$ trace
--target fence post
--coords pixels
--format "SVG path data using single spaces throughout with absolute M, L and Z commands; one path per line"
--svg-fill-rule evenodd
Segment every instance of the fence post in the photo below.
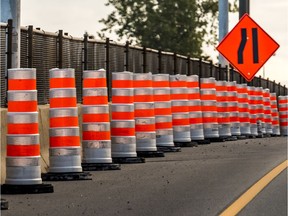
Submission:
M 210 68 L 209 66 L 210 72 L 210 77 L 213 77 L 213 63 L 214 62 L 210 61 Z
M 229 64 L 230 70 L 229 69 L 230 76 L 230 80 L 227 81 L 234 81 L 234 69 L 231 64 L 230 66 Z
M 161 75 L 162 71 L 162 53 L 160 49 L 158 52 L 158 71 Z
M 269 88 L 269 78 L 267 78 L 266 81 L 266 88 Z
M 13 24 L 13 20 L 11 19 L 8 20 L 7 31 L 7 53 L 6 51 L 7 57 L 7 69 L 10 69 L 12 66 L 12 38 Z M 8 89 L 8 86 L 7 87 Z
M 58 51 L 58 65 L 60 69 L 63 67 L 63 30 L 59 30 L 58 37 L 58 48 L 59 46 Z
M 30 25 L 28 27 L 28 68 L 32 68 L 33 66 L 33 27 L 34 26 Z
M 278 91 L 277 94 L 278 92 L 277 96 L 281 95 L 281 85 L 279 81 L 278 86 Z
M 217 72 L 219 73 L 215 74 L 215 78 L 216 80 L 220 80 L 221 70 L 221 64 L 218 65 L 218 69 Z
M 284 95 L 287 95 L 287 90 L 286 85 L 283 86 L 284 90 Z
M 88 69 L 88 35 L 86 32 L 84 35 L 83 43 L 84 47 L 83 48 L 84 56 L 83 56 L 84 58 L 82 64 L 83 62 L 83 69 L 86 70 Z
M 229 78 L 228 80 L 229 76 L 228 73 L 229 75 L 229 69 L 227 64 L 225 67 L 226 71 L 226 81 L 229 81 Z M 223 80 L 225 80 L 224 77 Z
M 143 57 L 143 63 L 142 67 L 143 69 L 143 73 L 147 73 L 147 64 L 146 66 L 147 56 L 146 57 L 147 53 L 146 47 L 143 47 L 143 53 L 142 51 Z
M 8 72 L 8 68 L 9 70 L 12 66 L 12 40 L 13 24 L 13 20 L 11 19 L 8 20 L 7 30 L 6 35 L 7 33 L 7 49 L 6 53 L 7 57 L 7 70 L 5 72 L 6 88 L 5 101 L 5 105 L 7 108 L 8 104 Z
M 202 78 L 202 58 L 200 58 L 199 61 L 199 79 Z
M 177 73 L 177 55 L 175 52 L 173 55 L 174 69 L 174 75 L 178 74 Z
M 275 92 L 276 90 L 276 83 L 274 79 L 273 84 L 273 91 L 271 92 Z
M 125 54 L 125 63 L 124 67 L 126 71 L 129 71 L 129 41 L 126 41 L 125 46 L 125 52 L 124 50 Z
M 190 56 L 187 56 L 187 75 L 191 75 L 191 67 Z
M 258 83 L 258 87 L 262 87 L 262 78 L 263 77 L 259 76 Z
M 108 91 L 108 98 L 110 102 L 111 100 L 111 87 L 112 87 L 111 83 L 110 68 L 109 60 L 110 56 L 109 52 L 110 46 L 110 39 L 108 38 L 106 38 L 106 42 L 105 46 L 106 50 L 106 79 Z

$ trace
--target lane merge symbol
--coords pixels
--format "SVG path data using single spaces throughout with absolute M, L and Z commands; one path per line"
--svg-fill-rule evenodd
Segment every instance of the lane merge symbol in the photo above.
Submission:
M 236 25 L 226 36 L 221 42 L 216 49 L 228 60 L 233 67 L 237 69 L 240 74 L 248 81 L 251 81 L 259 70 L 274 53 L 279 47 L 279 44 L 272 39 L 248 14 L 245 14 Z

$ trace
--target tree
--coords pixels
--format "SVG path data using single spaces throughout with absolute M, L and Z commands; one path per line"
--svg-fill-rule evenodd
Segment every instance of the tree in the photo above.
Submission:
M 202 54 L 202 48 L 203 43 L 210 44 L 215 44 L 216 38 L 218 7 L 218 0 L 108 0 L 107 6 L 112 5 L 116 9 L 110 13 L 106 19 L 99 20 L 106 26 L 102 29 L 102 33 L 97 34 L 102 38 L 105 37 L 105 33 L 114 31 L 121 39 L 125 38 L 131 42 L 146 47 L 198 57 Z

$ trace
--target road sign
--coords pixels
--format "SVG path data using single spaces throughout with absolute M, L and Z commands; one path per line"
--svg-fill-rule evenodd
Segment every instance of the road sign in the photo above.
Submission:
M 216 49 L 234 66 L 247 81 L 251 81 L 260 68 L 261 68 L 279 47 L 279 44 L 270 37 L 249 15 L 245 14 L 236 25 L 226 36 L 221 42 Z

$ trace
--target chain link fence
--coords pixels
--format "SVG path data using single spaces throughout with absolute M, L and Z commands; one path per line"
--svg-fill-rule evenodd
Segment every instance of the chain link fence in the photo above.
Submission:
M 269 88 L 271 92 L 276 92 L 277 95 L 287 95 L 287 88 L 279 83 L 258 77 L 247 83 L 239 73 L 232 68 L 224 67 L 198 59 L 180 55 L 142 47 L 132 46 L 128 44 L 120 44 L 109 40 L 109 37 L 104 41 L 96 40 L 92 37 L 85 35 L 81 38 L 74 38 L 60 30 L 56 33 L 46 32 L 39 29 L 33 29 L 33 26 L 21 27 L 21 39 L 20 68 L 37 68 L 37 78 L 38 104 L 45 104 L 49 103 L 49 69 L 56 68 L 75 68 L 77 96 L 77 100 L 80 104 L 82 100 L 82 74 L 83 70 L 88 70 L 104 68 L 107 72 L 107 82 L 109 89 L 109 96 L 111 92 L 111 72 L 129 71 L 137 73 L 148 72 L 156 73 L 185 74 L 189 75 L 196 74 L 200 77 L 214 77 L 218 80 L 228 80 L 255 86 L 261 86 L 264 88 Z M 1 78 L 0 82 L 1 86 L 1 107 L 6 107 L 7 75 L 7 70 L 9 67 L 9 59 L 11 60 L 11 33 L 12 24 L 5 25 L 1 24 L 0 33 L 0 60 Z

